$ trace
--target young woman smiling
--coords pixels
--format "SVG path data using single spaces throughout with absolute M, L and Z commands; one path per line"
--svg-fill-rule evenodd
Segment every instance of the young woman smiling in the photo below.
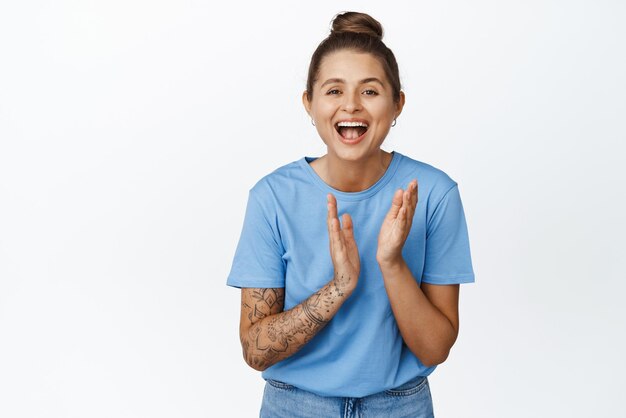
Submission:
M 331 34 L 320 44 L 312 56 L 303 104 L 328 152 L 319 158 L 306 157 L 281 167 L 260 180 L 250 191 L 243 228 L 227 283 L 242 290 L 240 337 L 246 363 L 262 372 L 266 383 L 261 410 L 262 417 L 330 417 L 339 416 L 400 417 L 432 417 L 433 409 L 427 377 L 447 357 L 457 337 L 459 284 L 474 282 L 466 223 L 457 184 L 441 170 L 396 152 L 388 153 L 380 148 L 402 110 L 406 98 L 400 87 L 398 67 L 393 54 L 382 41 L 382 26 L 368 14 L 349 12 L 335 16 Z

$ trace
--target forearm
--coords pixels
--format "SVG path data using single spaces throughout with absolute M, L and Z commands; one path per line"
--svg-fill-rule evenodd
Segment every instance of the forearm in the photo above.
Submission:
M 457 337 L 457 329 L 443 313 L 435 306 L 431 302 L 421 289 L 405 262 L 401 261 L 390 265 L 380 264 L 386 290 L 392 310 L 402 336 L 409 349 L 417 356 L 424 365 L 430 366 L 442 363 L 446 358 Z
M 349 295 L 343 288 L 341 280 L 331 280 L 330 282 L 303 302 L 289 310 L 267 316 L 257 321 L 251 316 L 252 324 L 247 331 L 241 333 L 241 341 L 246 362 L 256 370 L 263 370 L 299 351 L 309 341 L 332 319 Z

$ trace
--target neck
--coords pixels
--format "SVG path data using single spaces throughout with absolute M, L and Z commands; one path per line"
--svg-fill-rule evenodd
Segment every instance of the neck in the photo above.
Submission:
M 331 154 L 327 154 L 314 161 L 311 165 L 319 176 L 330 186 L 338 190 L 345 192 L 357 192 L 365 190 L 377 182 L 384 174 L 392 159 L 392 155 L 386 151 L 381 150 L 364 160 L 352 161 L 340 159 L 335 155 Z

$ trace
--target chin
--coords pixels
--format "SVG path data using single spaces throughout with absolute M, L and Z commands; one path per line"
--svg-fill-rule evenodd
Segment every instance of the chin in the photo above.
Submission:
M 331 152 L 339 159 L 351 162 L 355 162 L 367 159 L 380 152 L 380 148 L 374 150 L 354 147 L 354 148 L 345 148 L 335 149 Z M 332 151 L 329 149 L 329 153 Z

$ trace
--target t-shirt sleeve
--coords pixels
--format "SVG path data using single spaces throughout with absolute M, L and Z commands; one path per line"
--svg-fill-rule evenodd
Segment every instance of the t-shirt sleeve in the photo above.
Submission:
M 457 284 L 474 282 L 474 276 L 471 259 L 468 234 L 465 216 L 458 188 L 455 183 L 446 193 L 436 206 L 430 218 L 427 223 L 425 261 L 422 281 L 431 284 Z
M 262 204 L 262 197 L 257 196 L 254 189 L 250 191 L 242 230 L 233 261 L 230 273 L 227 279 L 227 285 L 239 288 L 245 287 L 260 288 L 279 288 L 284 287 L 284 281 L 285 271 L 283 259 L 284 250 L 281 242 L 277 224 L 275 211 L 271 210 L 271 204 Z

